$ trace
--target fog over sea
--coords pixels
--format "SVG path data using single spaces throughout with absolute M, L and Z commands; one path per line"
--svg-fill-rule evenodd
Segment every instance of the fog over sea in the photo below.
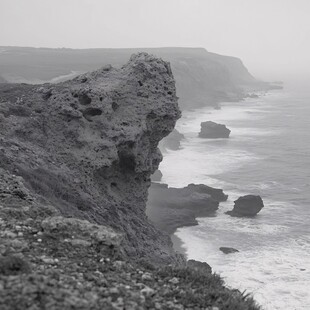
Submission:
M 299 90 L 289 87 L 281 91 L 273 91 L 256 99 L 249 99 L 236 103 L 223 103 L 221 110 L 207 108 L 184 112 L 176 127 L 187 138 L 182 143 L 182 149 L 178 151 L 168 151 L 159 167 L 163 174 L 163 182 L 175 187 L 183 187 L 190 183 L 203 184 L 223 189 L 229 197 L 227 202 L 221 203 L 216 217 L 200 218 L 198 226 L 178 229 L 176 234 L 184 243 L 184 248 L 189 258 L 208 262 L 214 270 L 224 278 L 228 286 L 253 293 L 254 297 L 263 308 L 268 310 L 281 309 L 310 309 L 310 162 L 310 90 Z M 232 209 L 234 200 L 244 194 L 258 194 L 263 198 L 265 208 L 254 218 L 234 218 L 223 213 Z M 209 120 L 224 124 L 232 130 L 230 139 L 209 140 L 198 138 L 201 122 Z M 225 255 L 218 249 L 222 246 L 238 248 L 239 253 Z

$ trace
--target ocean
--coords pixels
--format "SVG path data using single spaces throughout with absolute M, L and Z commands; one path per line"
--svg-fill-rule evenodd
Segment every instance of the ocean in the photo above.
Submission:
M 227 286 L 251 293 L 259 304 L 266 310 L 283 309 L 310 310 L 310 125 L 310 90 L 296 90 L 290 88 L 261 94 L 259 98 L 249 99 L 235 103 L 222 103 L 220 111 L 209 107 L 190 111 L 183 112 L 182 118 L 177 122 L 176 129 L 185 135 L 181 150 L 167 152 L 160 166 L 163 176 L 162 182 L 174 187 L 183 187 L 190 183 L 203 184 L 223 189 L 229 197 L 227 202 L 221 203 L 216 217 L 198 218 L 199 226 L 178 229 L 175 235 L 182 240 L 184 249 L 189 259 L 194 259 L 208 262 L 216 273 L 223 277 Z M 244 194 L 254 194 L 262 196 L 265 206 L 255 218 L 234 218 L 224 213 L 233 208 L 234 200 Z M 219 139 L 211 140 L 199 138 L 200 122 L 209 120 L 225 124 L 231 131 L 230 139 Z M 223 246 L 237 248 L 240 252 L 227 255 L 218 250 Z

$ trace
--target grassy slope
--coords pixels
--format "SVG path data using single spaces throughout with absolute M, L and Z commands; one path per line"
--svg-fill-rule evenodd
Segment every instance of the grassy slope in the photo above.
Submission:
M 104 226 L 96 225 L 95 227 L 86 221 L 56 217 L 58 221 L 58 226 L 49 225 L 57 215 L 52 207 L 36 206 L 28 207 L 29 203 L 21 193 L 7 193 L 18 207 L 0 207 L 0 309 L 5 310 L 46 309 L 50 310 L 85 309 L 210 309 L 249 310 L 259 310 L 252 298 L 235 290 L 228 289 L 223 284 L 223 280 L 217 275 L 187 267 L 155 266 L 143 261 L 126 261 L 122 256 L 121 249 L 116 242 L 108 242 L 110 231 L 103 237 L 95 231 L 105 230 Z M 71 229 L 67 228 L 68 220 L 71 224 Z M 0 194 L 4 195 L 3 189 Z

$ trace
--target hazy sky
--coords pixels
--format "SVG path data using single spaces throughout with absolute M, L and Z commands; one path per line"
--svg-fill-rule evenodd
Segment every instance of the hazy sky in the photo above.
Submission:
M 310 0 L 0 0 L 0 45 L 20 46 L 85 48 L 94 47 L 150 47 L 173 46 L 203 47 L 212 52 L 240 57 L 253 74 L 262 78 L 280 78 L 285 74 L 306 74 L 310 72 Z

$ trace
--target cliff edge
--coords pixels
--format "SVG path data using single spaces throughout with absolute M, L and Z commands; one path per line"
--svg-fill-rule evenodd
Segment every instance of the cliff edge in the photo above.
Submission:
M 16 192 L 6 193 L 1 202 L 4 206 L 17 199 L 28 202 L 30 209 L 35 201 L 44 205 L 52 205 L 63 217 L 72 217 L 111 227 L 124 236 L 123 242 L 125 253 L 131 257 L 144 257 L 155 262 L 172 261 L 174 256 L 169 238 L 156 230 L 147 220 L 145 213 L 145 207 L 151 174 L 157 169 L 162 157 L 157 147 L 159 141 L 173 130 L 176 121 L 180 115 L 177 103 L 175 84 L 169 64 L 159 59 L 144 53 L 139 53 L 131 57 L 128 63 L 119 69 L 106 66 L 97 71 L 79 76 L 70 81 L 57 84 L 29 85 L 23 84 L 4 84 L 0 86 L 1 97 L 0 108 L 0 164 L 2 180 L 14 175 L 28 192 L 17 188 Z M 7 195 L 13 195 L 10 199 Z
M 81 309 L 226 309 L 255 310 L 260 309 L 248 295 L 226 288 L 221 278 L 212 273 L 208 264 L 192 261 L 185 264 L 184 258 L 173 251 L 171 240 L 152 226 L 146 219 L 145 207 L 151 174 L 156 170 L 161 159 L 161 155 L 157 148 L 158 142 L 171 131 L 180 115 L 175 92 L 175 84 L 169 64 L 148 54 L 143 53 L 132 56 L 127 64 L 119 69 L 106 66 L 97 71 L 79 76 L 73 80 L 57 84 L 32 85 L 22 84 L 0 84 L 0 308 L 4 310 L 47 309 L 52 310 Z

